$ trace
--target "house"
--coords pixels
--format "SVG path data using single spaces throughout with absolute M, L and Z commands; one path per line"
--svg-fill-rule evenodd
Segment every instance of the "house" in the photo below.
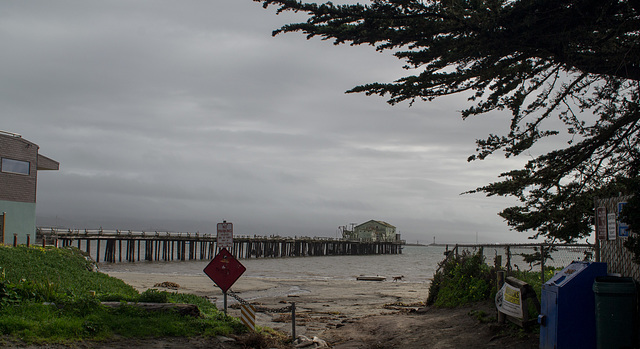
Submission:
M 394 241 L 399 240 L 399 235 L 396 234 L 396 227 L 386 222 L 382 221 L 371 220 L 356 226 L 353 229 L 353 237 L 354 237 L 360 240 L 383 241 Z
M 59 163 L 38 153 L 39 146 L 29 141 L 18 134 L 0 131 L 0 242 L 7 244 L 13 243 L 13 234 L 17 234 L 19 243 L 25 243 L 27 234 L 29 234 L 35 238 L 36 226 L 36 206 L 37 172 L 41 170 L 59 170 Z

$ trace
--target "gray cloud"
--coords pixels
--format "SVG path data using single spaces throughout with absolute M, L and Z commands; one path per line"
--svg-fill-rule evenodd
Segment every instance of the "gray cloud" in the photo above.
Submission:
M 38 193 L 38 225 L 58 224 L 78 228 L 109 228 L 213 232 L 216 221 L 233 221 L 238 234 L 265 234 L 335 236 L 337 226 L 376 218 L 394 224 L 408 240 L 468 241 L 477 231 L 481 241 L 523 241 L 527 235 L 510 232 L 496 213 L 510 201 L 460 193 L 497 179 L 496 174 L 519 165 L 526 159 L 507 160 L 496 157 L 485 162 L 467 163 L 466 159 L 475 149 L 474 139 L 508 126 L 508 115 L 497 114 L 462 122 L 458 113 L 467 103 L 462 95 L 427 103 L 389 107 L 383 98 L 343 93 L 355 85 L 376 81 L 390 81 L 404 75 L 401 62 L 370 47 L 336 47 L 330 43 L 292 34 L 270 37 L 273 28 L 305 17 L 293 14 L 278 16 L 250 0 L 196 1 L 111 1 L 107 2 L 43 1 L 6 2 L 0 5 L 0 41 L 3 45 L 0 73 L 0 104 L 3 116 L 0 129 L 19 133 L 42 147 L 40 152 L 60 162 L 60 171 L 40 173 Z

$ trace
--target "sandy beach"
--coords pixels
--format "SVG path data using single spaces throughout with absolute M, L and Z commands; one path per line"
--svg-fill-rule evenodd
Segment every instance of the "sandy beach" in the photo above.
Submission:
M 322 337 L 326 330 L 335 328 L 367 316 L 396 313 L 405 309 L 419 307 L 427 297 L 428 283 L 396 282 L 391 281 L 319 280 L 284 279 L 241 277 L 230 289 L 245 300 L 269 309 L 283 308 L 293 301 L 296 305 L 296 334 L 301 335 Z M 223 293 L 206 275 L 198 276 L 190 276 L 125 272 L 108 272 L 109 275 L 121 279 L 141 292 L 151 288 L 168 291 L 189 293 L 209 297 L 215 300 L 219 308 L 223 307 Z M 257 312 L 256 325 L 270 327 L 289 334 L 292 332 L 290 318 L 287 314 Z M 234 298 L 228 297 L 228 311 L 230 315 L 239 317 L 240 311 Z M 178 283 L 179 288 L 175 289 L 155 286 L 164 282 Z
M 286 307 L 291 302 L 296 302 L 296 335 L 315 336 L 327 341 L 333 349 L 406 348 L 436 348 L 441 349 L 478 348 L 494 348 L 533 349 L 538 347 L 538 336 L 534 333 L 510 332 L 490 319 L 495 319 L 495 306 L 491 300 L 453 309 L 426 307 L 421 306 L 428 293 L 428 283 L 381 281 L 383 282 L 348 280 L 312 280 L 247 277 L 243 276 L 231 288 L 243 298 L 266 308 L 274 309 Z M 222 309 L 222 293 L 207 276 L 190 276 L 125 272 L 107 272 L 112 276 L 119 278 L 141 291 L 151 288 L 189 293 L 214 298 L 218 306 Z M 145 347 L 170 348 L 241 348 L 243 345 L 221 344 L 214 340 L 198 339 L 185 339 L 180 342 L 169 342 L 165 339 L 145 340 L 141 345 Z M 256 325 L 270 327 L 291 335 L 291 320 L 289 314 L 262 312 L 257 312 Z M 240 317 L 240 312 L 234 300 L 229 296 L 229 315 Z M 131 342 L 107 342 L 109 348 L 130 348 Z M 181 285 L 177 290 L 154 286 L 165 281 Z

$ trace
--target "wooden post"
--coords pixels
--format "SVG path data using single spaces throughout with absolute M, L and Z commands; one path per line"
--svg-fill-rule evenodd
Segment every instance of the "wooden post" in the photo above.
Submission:
M 30 247 L 30 234 L 27 234 L 26 246 L 29 247 Z
M 13 246 L 13 247 L 17 247 L 17 233 L 14 233 Z
M 296 307 L 295 302 L 292 302 L 291 305 L 291 309 L 292 327 L 292 337 L 294 341 L 296 338 L 296 315 L 295 310 L 296 312 Z
M 544 284 L 545 282 L 545 249 L 544 244 L 541 244 L 540 246 L 541 260 L 541 284 Z
M 97 251 L 96 262 L 99 263 L 100 261 L 100 239 L 97 239 Z
M 500 270 L 501 271 L 497 271 L 497 288 L 498 292 L 503 286 L 505 281 L 505 272 Z M 498 313 L 497 317 L 498 323 L 502 324 L 506 322 L 506 318 L 505 314 L 498 311 Z
M 0 244 L 4 244 L 5 242 L 5 230 L 6 216 L 6 212 L 2 212 L 1 218 L 0 221 L 0 233 L 1 237 Z

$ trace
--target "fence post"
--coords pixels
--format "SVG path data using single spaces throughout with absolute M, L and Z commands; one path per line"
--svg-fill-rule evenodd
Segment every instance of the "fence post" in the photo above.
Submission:
M 511 257 L 510 246 L 507 246 L 506 249 L 506 270 L 509 275 L 511 274 L 512 267 L 511 264 Z
M 296 338 L 296 312 L 295 314 L 296 307 L 295 302 L 292 302 L 291 305 L 291 309 L 292 327 L 292 337 L 294 341 Z
M 545 280 L 545 245 L 543 242 L 540 246 L 541 260 L 541 283 L 544 284 Z
M 2 215 L 0 215 L 0 244 L 4 244 L 5 242 L 5 225 L 7 212 L 2 212 Z
M 501 270 L 497 272 L 497 280 L 496 278 L 497 285 L 497 289 L 499 292 L 504 284 L 505 276 L 505 272 Z M 498 323 L 505 323 L 506 319 L 506 318 L 505 314 L 499 311 L 498 312 L 497 319 Z

